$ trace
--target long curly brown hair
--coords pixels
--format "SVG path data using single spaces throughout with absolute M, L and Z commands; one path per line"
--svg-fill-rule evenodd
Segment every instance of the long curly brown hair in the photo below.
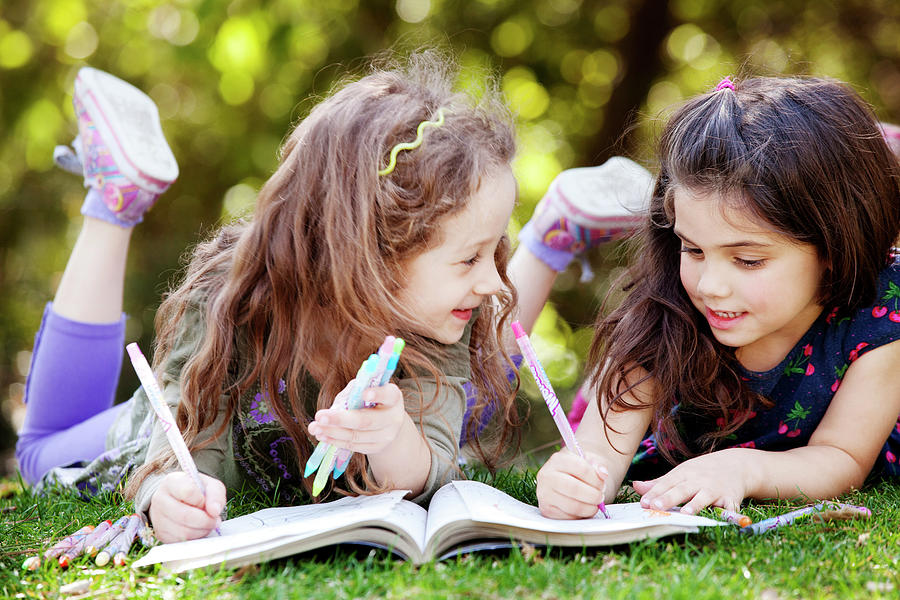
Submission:
M 639 408 L 623 396 L 648 378 L 655 382 L 652 403 L 654 415 L 651 421 L 661 452 L 673 462 L 673 449 L 683 456 L 709 451 L 741 425 L 754 402 L 766 400 L 753 394 L 742 381 L 734 350 L 717 342 L 702 315 L 694 308 L 679 279 L 680 241 L 673 231 L 672 193 L 675 187 L 720 194 L 791 240 L 814 246 L 825 268 L 818 299 L 820 304 L 845 314 L 874 300 L 879 272 L 888 265 L 890 250 L 900 234 L 900 171 L 867 105 L 853 90 L 839 82 L 827 79 L 760 78 L 737 82 L 733 91 L 726 89 L 694 97 L 674 113 L 663 131 L 658 149 L 660 167 L 647 219 L 636 240 L 636 260 L 621 283 L 628 294 L 622 305 L 598 320 L 588 362 L 605 420 L 609 410 Z M 696 440 L 681 439 L 672 410 L 686 411 L 723 419 L 725 426 Z
M 228 411 L 215 436 L 222 435 L 238 409 L 240 399 L 254 384 L 273 391 L 285 380 L 287 403 L 272 402 L 273 414 L 290 436 L 301 466 L 312 451 L 307 425 L 315 411 L 303 403 L 302 381 L 310 375 L 320 387 L 317 408 L 329 407 L 337 393 L 354 377 L 360 363 L 392 332 L 408 341 L 399 365 L 405 374 L 427 374 L 441 382 L 435 362 L 441 347 L 420 334 L 413 313 L 395 303 L 405 263 L 426 249 L 444 219 L 464 209 L 484 178 L 512 161 L 515 149 L 513 121 L 492 77 L 476 95 L 453 89 L 457 71 L 449 58 L 428 50 L 401 62 L 373 66 L 367 76 L 343 84 L 298 124 L 283 145 L 279 167 L 260 190 L 252 219 L 225 227 L 213 239 L 196 247 L 182 283 L 164 299 L 156 318 L 155 368 L 165 366 L 178 342 L 177 335 L 189 308 L 201 306 L 206 330 L 196 351 L 180 368 L 181 403 L 176 417 L 190 449 L 199 448 L 198 434 L 214 425 L 221 403 Z M 471 418 L 478 424 L 491 402 L 500 416 L 490 448 L 470 438 L 482 460 L 493 470 L 504 453 L 518 449 L 520 417 L 504 368 L 512 363 L 499 342 L 517 296 L 505 274 L 510 248 L 505 238 L 493 256 L 505 290 L 483 305 L 471 331 L 470 354 L 477 399 Z M 418 123 L 434 118 L 439 107 L 446 113 L 444 125 L 428 129 L 421 147 L 399 154 L 395 170 L 388 176 L 378 177 L 393 145 L 415 139 Z M 347 486 L 355 493 L 380 491 L 366 471 L 364 461 L 357 453 L 346 471 Z M 173 464 L 171 455 L 140 468 L 128 485 L 133 494 L 147 474 Z M 427 412 L 432 399 L 423 398 L 418 411 Z

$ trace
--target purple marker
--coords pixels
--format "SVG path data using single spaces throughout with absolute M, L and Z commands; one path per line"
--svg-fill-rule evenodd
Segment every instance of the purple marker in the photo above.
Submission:
M 511 325 L 517 342 L 530 369 L 537 385 L 567 448 L 584 458 L 584 453 L 577 441 L 573 431 L 561 407 L 558 399 L 526 333 L 518 321 L 514 321 Z M 597 507 L 606 518 L 610 518 L 602 501 Z

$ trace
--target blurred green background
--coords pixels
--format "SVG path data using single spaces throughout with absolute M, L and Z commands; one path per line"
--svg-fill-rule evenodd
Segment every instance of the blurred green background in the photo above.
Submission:
M 52 297 L 79 227 L 83 190 L 77 178 L 52 167 L 53 145 L 69 142 L 76 133 L 70 94 L 77 69 L 86 64 L 117 74 L 147 92 L 158 104 L 165 132 L 181 167 L 181 176 L 138 229 L 130 252 L 125 304 L 129 316 L 127 338 L 150 348 L 154 312 L 162 292 L 178 277 L 182 253 L 219 223 L 247 210 L 259 186 L 275 168 L 277 148 L 286 133 L 346 71 L 361 72 L 368 57 L 389 48 L 402 53 L 427 45 L 454 51 L 466 69 L 492 68 L 501 76 L 503 89 L 518 117 L 519 153 L 515 166 L 522 198 L 510 227 L 513 233 L 525 222 L 556 172 L 569 167 L 599 164 L 613 154 L 625 154 L 652 168 L 652 139 L 667 111 L 685 97 L 710 89 L 725 75 L 816 73 L 849 81 L 886 121 L 900 121 L 900 3 L 896 0 L 607 0 L 234 0 L 114 1 L 102 0 L 1 0 L 0 5 L 0 291 L 0 475 L 14 467 L 10 454 L 24 411 L 21 403 L 33 340 L 45 302 Z M 590 324 L 610 281 L 627 259 L 621 246 L 597 250 L 590 257 L 597 275 L 589 285 L 579 284 L 578 265 L 562 275 L 533 335 L 535 346 L 565 406 L 572 400 L 590 338 Z M 529 375 L 524 389 L 535 404 L 525 446 L 539 449 L 557 438 Z M 123 369 L 119 398 L 128 397 L 137 384 L 130 367 Z

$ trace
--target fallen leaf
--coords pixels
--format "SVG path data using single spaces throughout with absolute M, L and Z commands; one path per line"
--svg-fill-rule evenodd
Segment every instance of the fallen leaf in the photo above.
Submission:
M 533 545 L 526 542 L 521 542 L 521 551 L 523 556 L 527 562 L 536 563 L 540 563 L 543 559 L 541 558 L 540 551 Z

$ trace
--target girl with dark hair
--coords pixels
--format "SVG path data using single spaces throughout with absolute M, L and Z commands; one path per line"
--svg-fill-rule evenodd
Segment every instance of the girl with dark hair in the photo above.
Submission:
M 868 106 L 846 85 L 831 80 L 762 78 L 733 83 L 727 77 L 714 91 L 689 100 L 670 118 L 659 143 L 660 167 L 645 224 L 638 235 L 638 257 L 624 279 L 625 301 L 599 321 L 589 355 L 590 401 L 577 433 L 588 459 L 564 450 L 553 455 L 537 474 L 538 498 L 543 515 L 560 518 L 592 517 L 600 500 L 611 501 L 627 476 L 648 508 L 680 506 L 690 514 L 710 505 L 736 509 L 745 498 L 830 498 L 862 485 L 869 474 L 900 476 L 900 342 L 900 263 L 892 249 L 900 233 L 900 168 Z

